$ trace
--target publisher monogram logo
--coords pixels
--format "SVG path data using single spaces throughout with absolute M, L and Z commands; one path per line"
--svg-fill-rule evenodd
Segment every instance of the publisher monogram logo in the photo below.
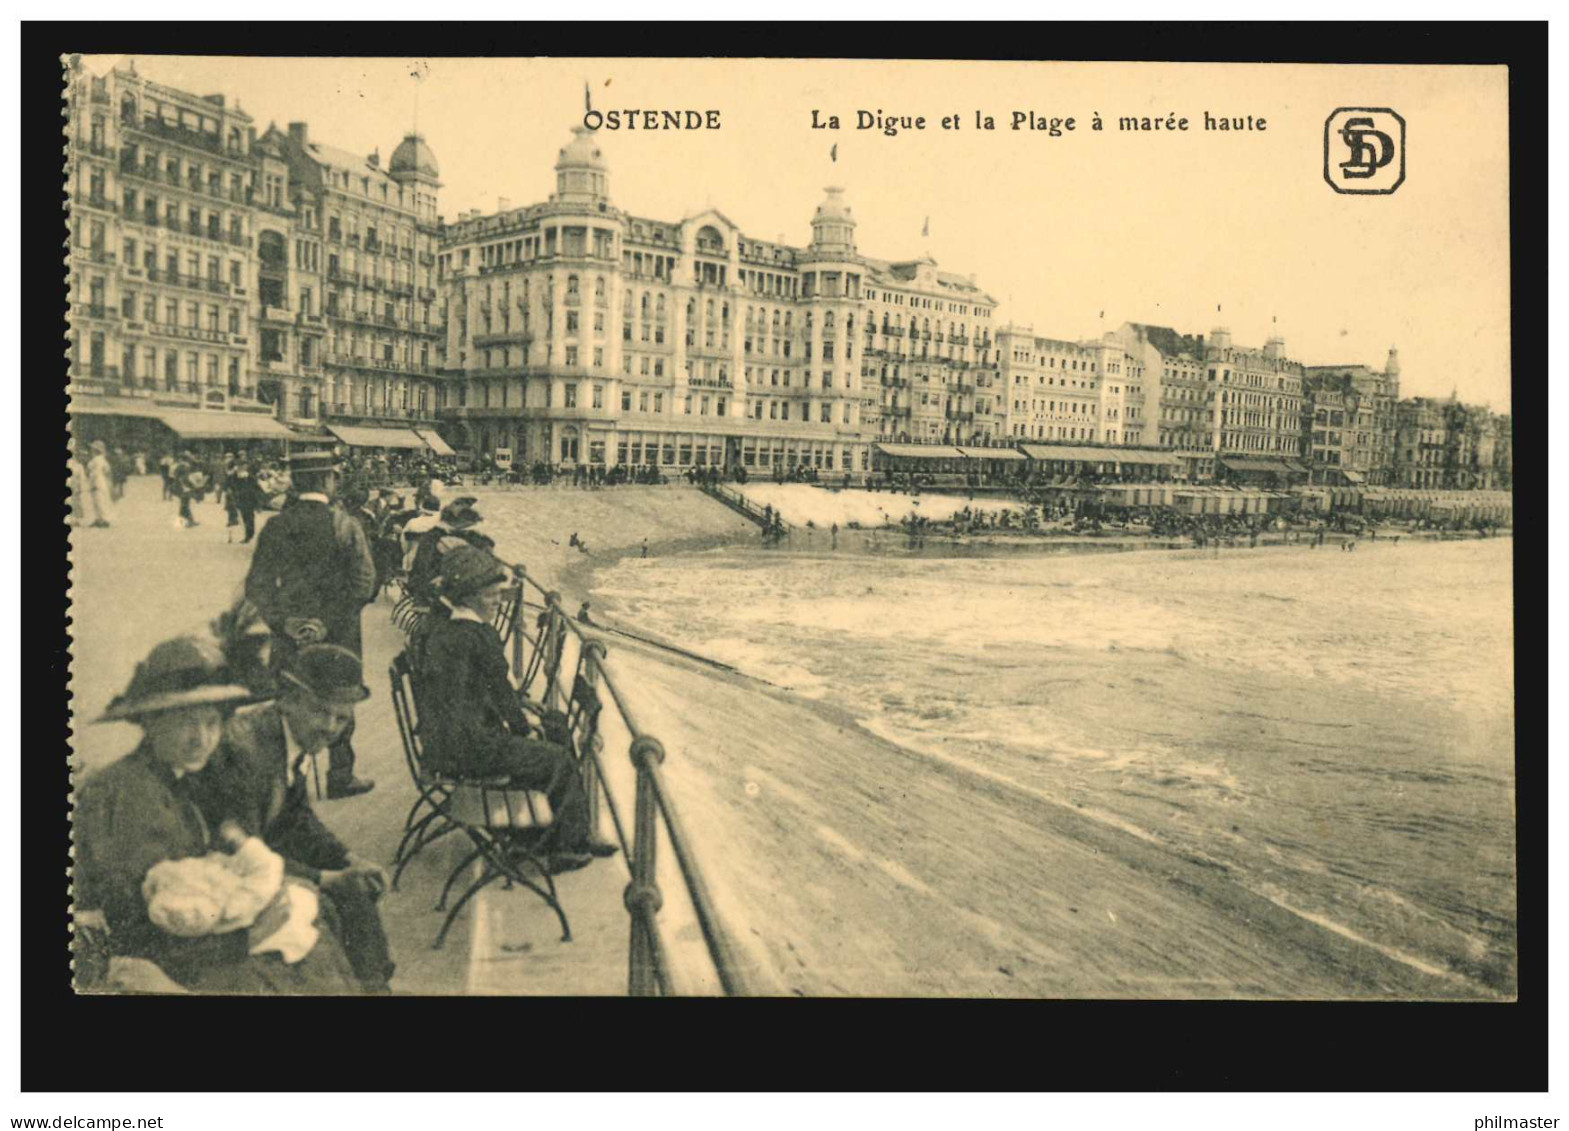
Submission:
M 1405 120 L 1389 108 L 1339 108 L 1326 120 L 1324 177 L 1337 193 L 1359 195 L 1386 195 L 1395 192 L 1405 180 Z

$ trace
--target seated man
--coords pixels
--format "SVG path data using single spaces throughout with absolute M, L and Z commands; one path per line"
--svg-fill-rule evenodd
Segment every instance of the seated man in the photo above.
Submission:
M 284 858 L 286 873 L 306 879 L 321 889 L 325 909 L 334 916 L 343 947 L 358 980 L 367 992 L 386 992 L 394 969 L 376 903 L 389 884 L 382 866 L 356 857 L 316 816 L 309 799 L 304 761 L 325 751 L 353 719 L 355 705 L 371 695 L 362 682 L 361 660 L 350 650 L 335 644 L 316 644 L 300 650 L 279 672 L 277 700 L 238 710 L 225 724 L 221 748 L 207 767 L 193 778 L 193 794 L 204 816 L 213 829 L 230 819 Z
M 457 546 L 467 544 L 488 552 L 494 548 L 494 540 L 474 529 L 482 520 L 482 516 L 471 507 L 475 499 L 467 497 L 455 500 L 441 512 L 440 523 L 419 536 L 408 576 L 407 591 L 417 604 L 429 608 L 437 599 L 434 586 L 439 575 L 443 556 Z
M 426 758 L 432 769 L 470 777 L 505 777 L 518 787 L 545 792 L 554 815 L 555 837 L 551 871 L 567 871 L 614 853 L 615 846 L 595 839 L 589 826 L 587 796 L 566 735 L 558 730 L 551 741 L 533 736 L 523 713 L 518 690 L 511 685 L 504 648 L 492 624 L 503 601 L 508 575 L 506 568 L 486 552 L 464 544 L 443 557 L 439 588 L 441 601 L 421 642 L 416 663 Z

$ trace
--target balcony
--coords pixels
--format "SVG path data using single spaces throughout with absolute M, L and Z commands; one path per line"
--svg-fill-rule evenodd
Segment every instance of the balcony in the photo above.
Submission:
M 121 321 L 122 315 L 120 311 L 101 304 L 74 305 L 73 310 L 76 316 L 95 320 L 108 321 Z
M 72 368 L 70 374 L 70 381 L 74 391 L 79 385 L 83 391 L 98 392 L 116 392 L 121 385 L 119 367 L 100 363 L 86 362 Z M 99 387 L 95 386 L 113 385 L 113 388 Z
M 271 306 L 264 304 L 260 308 L 259 316 L 262 321 L 291 325 L 294 323 L 294 314 L 284 306 Z
M 167 323 L 148 323 L 147 332 L 158 336 L 223 345 L 229 345 L 229 336 L 225 331 L 205 330 L 198 327 L 181 326 Z
M 526 347 L 532 343 L 533 335 L 531 331 L 520 330 L 516 331 L 504 330 L 499 332 L 476 335 L 473 340 L 474 348 L 483 348 L 508 345 L 521 345 Z
M 101 195 L 90 194 L 77 199 L 77 204 L 89 208 L 118 214 L 119 204 Z
M 205 288 L 210 292 L 216 294 L 226 296 L 231 293 L 231 285 L 219 279 L 209 278 L 204 281 Z
M 418 296 L 420 300 L 430 302 L 436 300 L 436 290 L 429 288 L 420 288 L 418 291 Z
M 108 252 L 101 246 L 93 247 L 79 247 L 75 249 L 78 256 L 99 264 L 112 265 L 116 264 L 116 253 Z

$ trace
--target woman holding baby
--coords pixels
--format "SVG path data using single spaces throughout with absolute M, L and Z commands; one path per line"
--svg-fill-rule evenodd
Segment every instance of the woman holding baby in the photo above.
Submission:
M 128 689 L 113 701 L 101 721 L 122 720 L 137 724 L 144 734 L 136 750 L 91 777 L 80 790 L 74 814 L 75 865 L 73 879 L 78 926 L 106 926 L 114 956 L 149 960 L 182 989 L 207 993 L 356 993 L 360 988 L 333 931 L 321 915 L 315 888 L 285 877 L 281 858 L 233 824 L 211 829 L 193 797 L 190 776 L 203 770 L 219 745 L 227 712 L 256 697 L 246 688 L 226 681 L 222 653 L 212 642 L 186 636 L 159 644 L 138 667 Z

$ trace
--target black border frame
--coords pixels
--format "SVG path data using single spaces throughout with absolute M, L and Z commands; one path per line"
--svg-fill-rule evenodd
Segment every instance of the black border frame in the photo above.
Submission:
M 391 999 L 331 1001 L 76 997 L 65 969 L 67 832 L 56 800 L 70 788 L 63 747 L 69 725 L 66 674 L 69 626 L 62 623 L 46 666 L 28 645 L 29 703 L 56 703 L 58 714 L 23 713 L 35 738 L 22 747 L 23 887 L 21 1082 L 26 1091 L 168 1090 L 169 1047 L 179 1047 L 180 1078 L 191 1090 L 256 1089 L 245 1032 L 263 1057 L 319 1034 L 320 1066 L 308 1076 L 272 1074 L 280 1091 L 651 1090 L 961 1090 L 1534 1091 L 1547 1089 L 1546 766 L 1543 747 L 1517 759 L 1519 1000 L 1487 1004 L 1048 1001 L 787 1000 L 644 1002 L 586 999 Z M 1546 293 L 1546 23 L 904 24 L 898 58 L 1093 59 L 1109 43 L 1121 59 L 1206 62 L 1493 63 L 1509 66 L 1513 374 L 1547 374 L 1546 323 L 1538 304 Z M 509 55 L 493 45 L 593 44 L 598 55 L 821 56 L 828 41 L 835 57 L 882 57 L 857 47 L 891 43 L 889 23 L 801 24 L 541 25 L 417 23 L 26 23 L 22 34 L 24 216 L 47 221 L 60 205 L 60 56 L 70 51 L 279 55 L 406 55 L 414 43 L 427 55 Z M 41 333 L 27 339 L 25 422 L 65 419 L 64 385 L 55 386 L 61 339 Z M 66 531 L 24 532 L 26 593 L 56 593 L 66 570 Z M 1539 531 L 1527 523 L 1516 530 L 1516 661 L 1535 661 L 1544 618 L 1518 615 L 1527 569 L 1540 561 Z M 59 231 L 44 222 L 28 224 L 21 280 L 60 269 Z M 64 272 L 57 287 L 26 288 L 22 326 L 64 326 Z M 61 434 L 31 427 L 23 466 L 54 475 Z M 1517 515 L 1545 515 L 1534 476 L 1519 476 Z M 526 1066 L 550 1064 L 548 1080 Z M 667 33 L 655 52 L 649 30 Z M 1539 431 L 1542 413 L 1523 415 Z

